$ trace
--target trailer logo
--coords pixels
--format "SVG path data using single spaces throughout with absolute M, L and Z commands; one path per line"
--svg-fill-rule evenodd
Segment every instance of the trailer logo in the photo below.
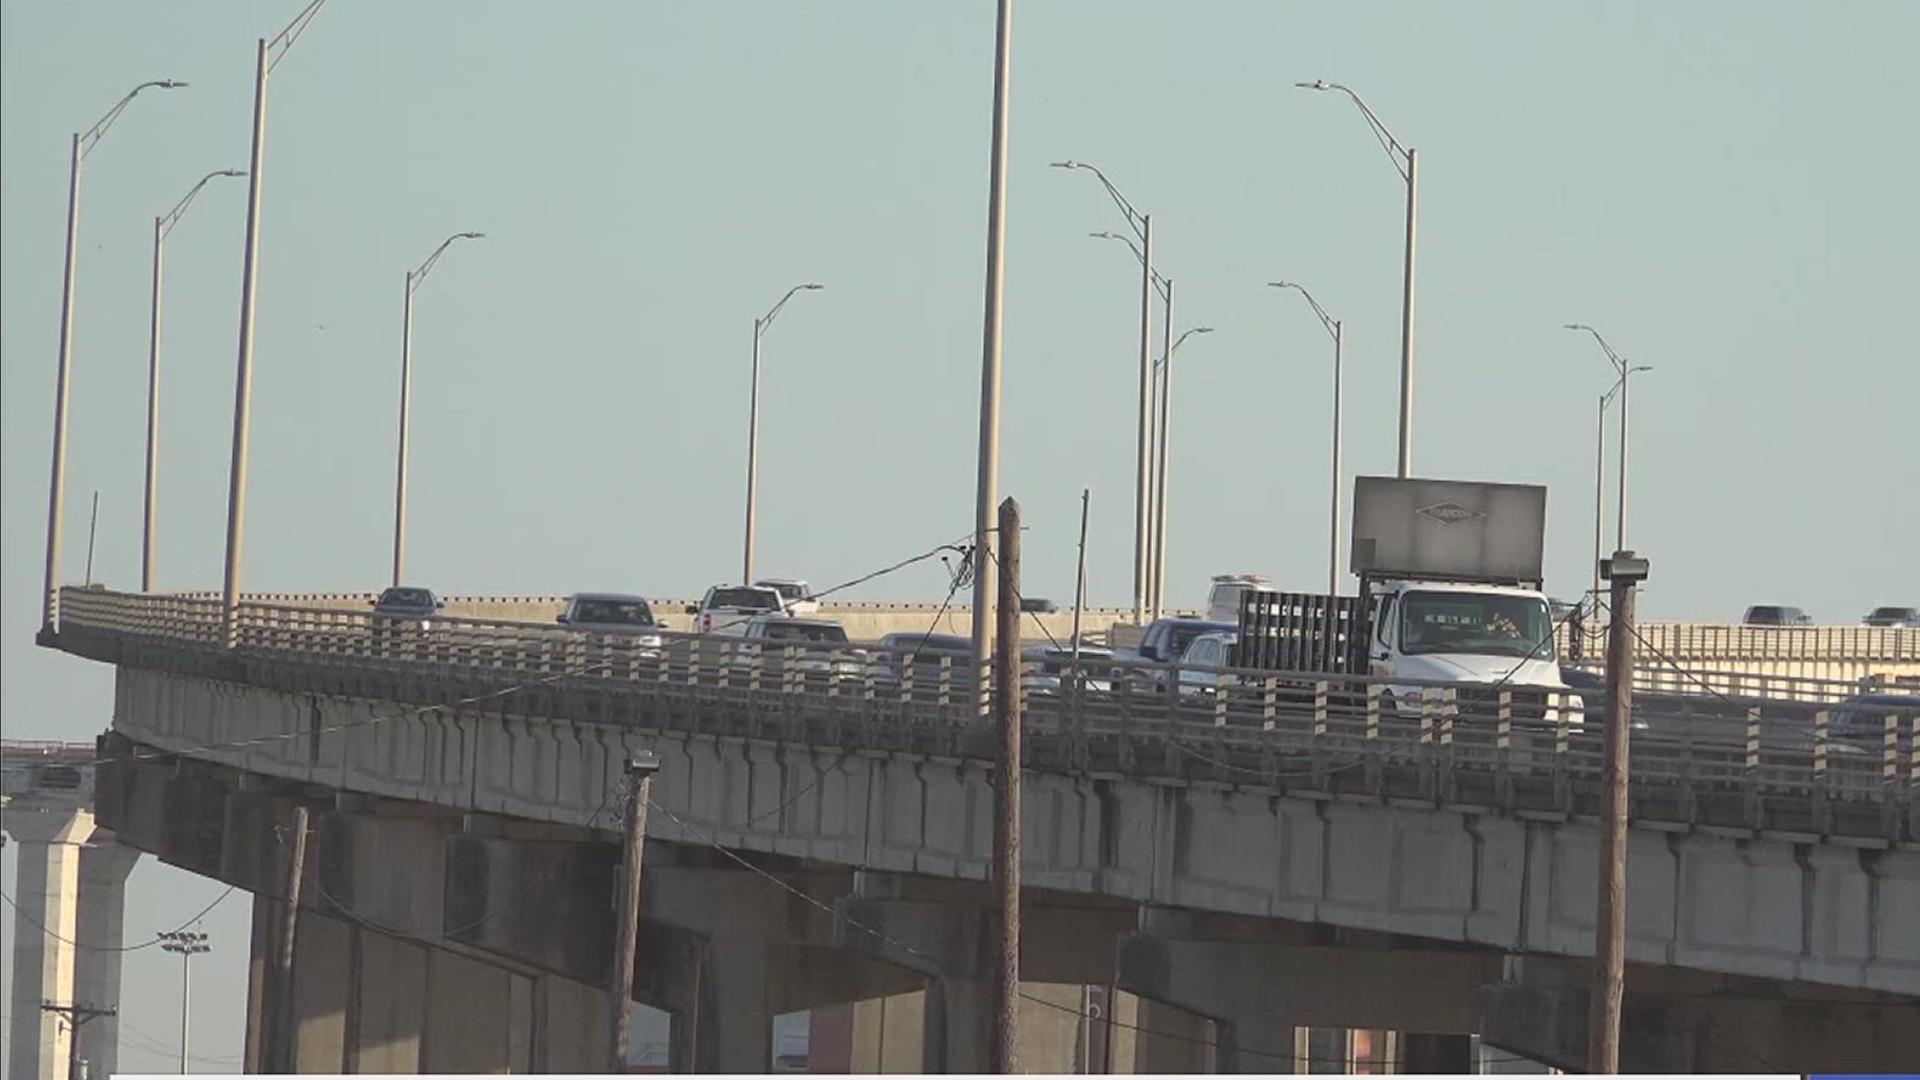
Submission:
M 1446 526 L 1450 526 L 1484 517 L 1484 512 L 1450 501 L 1442 502 L 1420 508 L 1415 512 Z

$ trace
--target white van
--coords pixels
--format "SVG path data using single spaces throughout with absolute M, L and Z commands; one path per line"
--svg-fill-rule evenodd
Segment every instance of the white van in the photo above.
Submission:
M 1272 589 L 1272 580 L 1261 574 L 1222 574 L 1213 576 L 1208 601 L 1206 620 L 1239 625 L 1242 595 L 1250 591 Z

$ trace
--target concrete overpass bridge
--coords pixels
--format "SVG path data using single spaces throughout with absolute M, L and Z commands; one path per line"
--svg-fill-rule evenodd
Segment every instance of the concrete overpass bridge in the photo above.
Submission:
M 66 589 L 51 646 L 117 665 L 114 731 L 103 741 L 99 813 L 125 843 L 257 895 L 248 1064 L 265 1065 L 274 1029 L 302 1072 L 592 1069 L 603 1041 L 622 760 L 641 748 L 659 756 L 637 997 L 673 1014 L 673 1063 L 680 1069 L 766 1070 L 773 1016 L 854 1004 L 856 1038 L 871 1065 L 977 1070 L 987 1041 L 991 740 L 951 664 L 863 651 L 744 653 L 713 639 L 668 635 L 660 647 L 548 625 L 455 617 L 425 635 L 378 634 L 363 607 L 245 602 L 228 649 L 217 602 Z M 1109 668 L 1084 691 L 1030 671 L 1024 823 L 1030 1059 L 1052 1069 L 1095 1058 L 1111 1068 L 1273 1071 L 1342 1062 L 1352 1046 L 1325 1035 L 1348 1028 L 1405 1031 L 1403 1066 L 1464 1069 L 1463 1035 L 1568 1068 L 1581 1065 L 1600 800 L 1598 735 L 1523 692 L 1427 690 L 1416 707 L 1391 707 L 1370 681 L 1253 672 L 1210 697 L 1172 698 Z M 1781 721 L 1758 699 L 1726 736 L 1653 717 L 1635 738 L 1625 1068 L 1800 1071 L 1889 1068 L 1920 1059 L 1919 718 L 1888 712 L 1865 738 L 1829 713 Z M 266 979 L 293 805 L 316 812 L 292 986 Z M 1083 986 L 1116 989 L 1098 1025 L 1085 1019 Z

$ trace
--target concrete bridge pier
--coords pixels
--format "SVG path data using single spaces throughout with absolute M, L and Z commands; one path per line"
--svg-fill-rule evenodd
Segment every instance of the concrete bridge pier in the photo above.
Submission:
M 1902 995 L 1629 964 L 1621 1027 L 1620 1069 L 1624 1072 L 1872 1073 L 1920 1060 L 1920 1000 Z M 1570 1071 L 1585 1071 L 1590 961 L 1535 956 L 1514 962 L 1506 980 L 1485 988 L 1486 1043 Z
M 1477 1031 L 1479 988 L 1500 976 L 1500 957 L 1493 952 L 1409 944 L 1390 935 L 1353 931 L 1334 934 L 1329 928 L 1144 906 L 1137 932 L 1123 938 L 1118 949 L 1117 985 L 1128 992 L 1208 1018 L 1215 1024 L 1214 1070 L 1220 1072 L 1345 1072 L 1354 1066 L 1354 1029 L 1397 1032 L 1401 1069 L 1422 1072 L 1471 1071 L 1471 1032 Z M 1377 1046 L 1367 1056 L 1375 1061 L 1384 1056 Z
M 66 1020 L 40 1008 L 46 1002 L 113 1008 L 119 1005 L 123 939 L 124 883 L 140 853 L 116 843 L 112 833 L 96 826 L 95 814 L 75 801 L 27 795 L 8 798 L 4 820 L 6 833 L 18 847 L 17 908 L 13 915 L 12 974 L 8 1008 L 8 1075 L 23 1080 L 59 1080 L 66 1075 L 72 1033 Z M 117 1070 L 118 1028 L 115 1016 L 99 1016 L 79 1028 L 79 1052 L 93 1076 L 104 1077 Z
M 984 882 L 929 879 L 871 871 L 856 872 L 851 891 L 836 905 L 835 940 L 924 980 L 920 1029 L 922 1072 L 985 1072 L 994 1019 L 992 983 L 996 929 L 990 891 Z M 1111 983 L 1113 943 L 1134 921 L 1130 905 L 1074 903 L 1034 893 L 1022 906 L 1022 982 L 1020 1060 L 1023 1069 L 1072 1073 L 1088 1053 L 1089 1020 L 1083 1011 L 1083 988 Z M 884 1028 L 889 1043 L 912 1028 L 887 1019 Z M 877 1058 L 898 1061 L 898 1050 L 882 1046 Z M 888 1001 L 881 1016 L 896 1017 L 901 1011 Z

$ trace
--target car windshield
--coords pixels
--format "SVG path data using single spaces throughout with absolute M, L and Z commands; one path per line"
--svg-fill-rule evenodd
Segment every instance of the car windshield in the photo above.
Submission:
M 649 607 L 644 601 L 584 600 L 577 602 L 573 619 L 577 622 L 585 623 L 651 626 L 655 622 Z
M 785 601 L 799 601 L 807 599 L 805 586 L 801 583 L 794 582 L 782 583 L 764 583 L 761 587 L 774 590 Z
M 379 606 L 410 607 L 420 607 L 429 606 L 434 602 L 432 595 L 428 590 L 416 588 L 390 588 L 383 592 L 378 601 Z
M 1881 607 L 1875 609 L 1870 617 L 1878 619 L 1909 620 L 1915 618 L 1915 609 L 1900 607 Z
M 711 609 L 726 608 L 746 609 L 757 611 L 773 610 L 779 607 L 778 595 L 773 589 L 765 587 L 730 587 L 714 589 L 707 606 Z
M 1218 631 L 1219 627 L 1201 624 L 1189 624 L 1187 625 L 1175 625 L 1171 630 L 1171 653 L 1175 656 L 1182 656 L 1193 640 L 1204 634 Z
M 1785 609 L 1773 606 L 1756 606 L 1749 610 L 1746 621 L 1750 623 L 1761 624 L 1778 624 L 1785 621 Z
M 1551 660 L 1555 657 L 1551 623 L 1544 600 L 1536 597 L 1490 594 L 1427 592 L 1408 592 L 1401 605 L 1401 641 L 1404 654 L 1445 653 L 1467 653 Z
M 846 643 L 849 639 L 843 627 L 836 625 L 809 623 L 768 621 L 763 635 L 767 640 L 786 641 L 800 641 L 822 643 Z

